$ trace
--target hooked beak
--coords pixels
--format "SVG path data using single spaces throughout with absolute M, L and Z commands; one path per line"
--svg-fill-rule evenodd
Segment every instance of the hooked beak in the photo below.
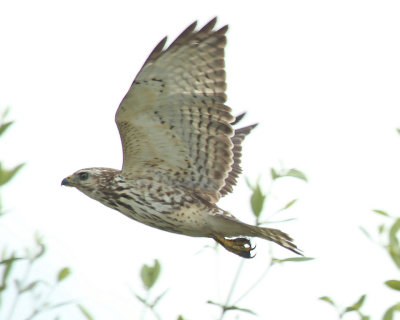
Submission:
M 70 177 L 66 177 L 68 178 L 64 178 L 61 183 L 62 186 L 73 186 L 70 180 L 72 178 Z

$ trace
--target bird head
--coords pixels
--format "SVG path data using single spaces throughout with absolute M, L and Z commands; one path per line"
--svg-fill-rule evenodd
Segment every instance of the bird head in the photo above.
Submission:
M 81 169 L 71 175 L 67 177 L 62 180 L 61 185 L 71 187 L 77 187 L 79 190 L 79 187 L 83 187 L 88 186 L 92 183 L 95 177 L 95 172 L 93 172 L 93 169 Z
M 75 187 L 82 192 L 92 197 L 94 193 L 108 187 L 112 182 L 116 174 L 120 172 L 120 171 L 114 169 L 102 168 L 85 168 L 77 171 L 71 175 L 63 179 L 61 183 L 62 186 Z

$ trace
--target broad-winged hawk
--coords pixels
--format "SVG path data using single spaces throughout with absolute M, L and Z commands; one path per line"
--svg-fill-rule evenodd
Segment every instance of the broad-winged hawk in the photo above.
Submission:
M 226 106 L 224 58 L 227 25 L 215 31 L 216 18 L 197 31 L 195 22 L 183 31 L 171 45 L 165 48 L 167 37 L 158 44 L 147 59 L 120 105 L 115 118 L 121 138 L 123 149 L 123 170 L 104 168 L 91 168 L 79 170 L 62 181 L 62 185 L 75 187 L 86 195 L 135 220 L 162 230 L 195 237 L 211 237 L 228 250 L 242 257 L 249 258 L 252 247 L 247 237 L 258 237 L 272 241 L 296 253 L 300 253 L 290 237 L 279 230 L 250 225 L 242 222 L 216 205 L 218 200 L 231 191 L 240 172 L 241 143 L 245 137 L 256 125 L 249 126 L 234 130 L 233 126 L 239 119 L 232 116 L 230 107 Z

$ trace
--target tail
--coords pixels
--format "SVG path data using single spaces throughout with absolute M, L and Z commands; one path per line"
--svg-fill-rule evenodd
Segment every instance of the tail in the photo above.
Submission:
M 253 236 L 272 241 L 285 248 L 297 254 L 302 255 L 301 250 L 297 248 L 297 246 L 293 243 L 293 239 L 287 234 L 277 229 L 261 227 L 254 226 L 248 225 L 248 227 L 250 227 L 251 236 Z

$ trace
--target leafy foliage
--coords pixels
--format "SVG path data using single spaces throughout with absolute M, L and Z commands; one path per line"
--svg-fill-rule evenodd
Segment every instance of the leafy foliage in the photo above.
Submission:
M 253 311 L 249 309 L 237 307 L 238 306 L 227 306 L 223 304 L 217 303 L 210 300 L 208 300 L 207 303 L 213 305 L 215 305 L 223 309 L 223 312 L 230 311 L 239 311 L 247 313 L 254 315 L 256 315 L 257 314 Z
M 382 320 L 393 320 L 395 311 L 396 312 L 400 312 L 400 303 L 397 303 L 388 309 L 383 316 Z
M 396 290 L 400 291 L 400 281 L 398 280 L 389 280 L 385 282 L 386 285 L 391 288 L 395 290 Z
M 389 224 L 385 223 L 379 224 L 377 228 L 377 236 L 380 238 L 384 237 L 387 239 L 382 243 L 378 241 L 364 228 L 360 228 L 367 238 L 381 245 L 384 250 L 386 251 L 393 262 L 400 271 L 400 246 L 398 238 L 398 234 L 400 230 L 400 218 L 397 218 L 390 215 L 385 211 L 377 209 L 373 209 L 372 212 L 381 216 L 384 218 L 389 219 L 390 223 Z M 334 302 L 332 298 L 324 296 L 325 297 L 320 297 L 320 300 L 327 302 L 336 308 L 340 320 L 347 312 L 356 311 L 362 320 L 366 320 L 370 318 L 369 316 L 363 314 L 360 310 L 367 296 L 363 294 L 357 302 L 344 308 L 344 310 L 340 311 Z M 400 312 L 400 302 L 387 309 L 382 318 L 384 320 L 392 320 L 395 312 Z M 389 288 L 400 292 L 400 280 L 388 280 L 383 283 Z
M 0 164 L 0 186 L 2 186 L 8 183 L 18 172 L 24 165 L 25 164 L 20 164 L 9 170 L 3 169 L 1 163 Z
M 260 183 L 260 179 L 258 179 L 255 184 L 252 183 L 248 180 L 246 180 L 248 187 L 251 189 L 252 193 L 250 200 L 251 209 L 253 214 L 256 219 L 256 224 L 261 225 L 269 222 L 269 218 L 268 220 L 261 221 L 261 216 L 265 206 L 265 204 L 269 196 L 272 191 L 265 192 L 261 187 Z M 272 180 L 270 186 L 270 191 L 278 178 L 293 177 L 307 182 L 307 179 L 304 173 L 297 169 L 286 169 L 282 168 L 278 170 L 271 167 L 270 171 Z M 291 199 L 277 212 L 272 213 L 270 217 L 275 214 L 279 212 L 284 211 L 292 207 L 299 199 Z M 279 222 L 286 222 L 294 219 L 287 219 Z
M 94 318 L 84 306 L 80 304 L 77 305 L 77 306 L 80 311 L 84 317 L 88 320 L 94 320 Z
M 377 214 L 389 217 L 389 214 L 386 212 L 382 210 L 377 209 L 373 209 L 375 210 L 372 210 L 372 212 L 377 213 Z
M 36 318 L 45 312 L 63 307 L 67 305 L 75 304 L 75 302 L 70 301 L 52 302 L 52 296 L 60 284 L 70 276 L 71 272 L 68 267 L 61 268 L 58 272 L 53 282 L 49 282 L 42 279 L 32 279 L 30 275 L 37 265 L 37 262 L 43 258 L 47 249 L 42 237 L 36 234 L 33 246 L 22 250 L 10 249 L 4 245 L 1 249 L 0 266 L 0 319 L 16 319 L 16 310 L 24 310 L 26 320 Z M 4 169 L 0 161 L 0 188 L 11 182 L 16 175 L 22 168 L 25 164 L 20 164 L 10 169 Z M 0 119 L 0 137 L 10 128 L 13 123 L 12 121 L 5 121 L 8 111 L 7 109 L 2 115 Z M 29 300 L 33 301 L 31 309 L 25 306 L 21 309 L 20 306 L 27 296 L 29 296 Z M 94 320 L 86 309 L 79 305 L 80 310 L 87 320 Z M 5 213 L 0 202 L 0 217 Z M 18 314 L 19 318 L 22 315 Z
M 2 113 L 0 117 L 0 136 L 4 134 L 9 127 L 13 124 L 13 121 L 6 121 L 7 115 L 8 117 L 9 109 L 10 108 L 6 108 Z
M 67 267 L 65 267 L 61 269 L 58 274 L 57 278 L 57 282 L 60 282 L 67 278 L 71 273 L 70 269 Z
M 259 217 L 263 209 L 263 207 L 266 196 L 262 191 L 258 183 L 255 188 L 253 190 L 250 201 L 253 213 L 257 218 Z
M 335 303 L 331 297 L 325 296 L 319 298 L 320 300 L 325 302 L 329 304 L 335 308 L 338 314 L 339 319 L 343 319 L 344 315 L 350 312 L 355 312 L 359 315 L 360 319 L 361 320 L 368 320 L 371 318 L 368 316 L 363 314 L 360 309 L 363 305 L 366 298 L 366 295 L 364 294 L 354 303 L 348 306 L 341 310 Z
M 160 273 L 161 268 L 160 264 L 158 260 L 155 260 L 154 265 L 154 266 L 143 265 L 141 271 L 141 278 L 143 283 L 147 290 L 151 289 L 158 278 Z
M 10 182 L 20 170 L 24 165 L 25 164 L 20 164 L 11 169 L 4 169 L 1 160 L 0 162 L 0 188 Z M 9 127 L 13 124 L 13 121 L 6 121 L 6 118 L 9 112 L 9 109 L 7 109 L 1 114 L 0 119 L 0 137 L 4 134 Z M 3 210 L 2 205 L 1 196 L 0 199 L 0 216 L 4 215 L 6 212 Z
M 150 296 L 152 292 L 153 287 L 159 278 L 161 270 L 161 266 L 160 262 L 156 259 L 153 266 L 146 265 L 146 264 L 142 266 L 140 274 L 141 279 L 144 287 L 146 291 L 146 298 L 144 298 L 138 294 L 134 292 L 133 293 L 137 300 L 141 302 L 145 308 L 150 310 L 157 319 L 162 319 L 158 313 L 155 308 L 161 300 L 164 297 L 168 290 L 163 291 L 162 293 L 157 296 L 151 301 Z M 183 319 L 181 315 L 179 317 Z
M 399 242 L 397 236 L 397 234 L 400 229 L 400 218 L 396 218 L 398 219 L 395 219 L 389 231 L 389 241 L 387 245 L 385 247 L 391 257 L 393 261 L 400 270 L 400 249 Z
M 286 177 L 292 177 L 300 179 L 306 182 L 307 182 L 307 178 L 305 174 L 299 170 L 294 168 L 290 169 L 283 169 L 279 170 L 279 171 L 273 168 L 272 167 L 270 171 L 272 179 L 275 180 L 279 178 Z
M 46 247 L 41 237 L 36 235 L 35 240 L 35 244 L 33 248 L 26 248 L 25 254 L 21 255 L 17 251 L 13 251 L 9 254 L 6 253 L 6 249 L 4 247 L 2 258 L 0 262 L 4 267 L 0 272 L 2 271 L 0 291 L 0 315 L 8 315 L 7 319 L 13 319 L 16 310 L 26 294 L 30 295 L 34 302 L 33 310 L 26 309 L 28 315 L 26 319 L 32 319 L 44 312 L 58 308 L 73 303 L 66 301 L 55 303 L 51 302 L 51 296 L 57 288 L 59 283 L 64 280 L 69 276 L 70 272 L 68 268 L 63 268 L 59 270 L 58 275 L 53 283 L 49 283 L 41 279 L 30 279 L 29 275 L 31 274 L 37 263 L 43 256 L 46 250 Z M 18 267 L 18 273 L 11 272 Z M 9 305 L 8 312 L 5 308 Z
M 281 209 L 279 210 L 281 211 L 285 210 L 289 208 L 296 203 L 298 199 L 294 199 L 290 201 Z
M 272 258 L 272 262 L 275 263 L 293 262 L 301 262 L 314 260 L 314 258 L 308 257 L 292 257 L 294 258 L 290 258 L 282 259 Z
M 329 297 L 327 296 L 323 296 L 319 298 L 319 300 L 324 301 L 328 303 L 333 306 L 335 306 L 335 305 L 334 301 Z

